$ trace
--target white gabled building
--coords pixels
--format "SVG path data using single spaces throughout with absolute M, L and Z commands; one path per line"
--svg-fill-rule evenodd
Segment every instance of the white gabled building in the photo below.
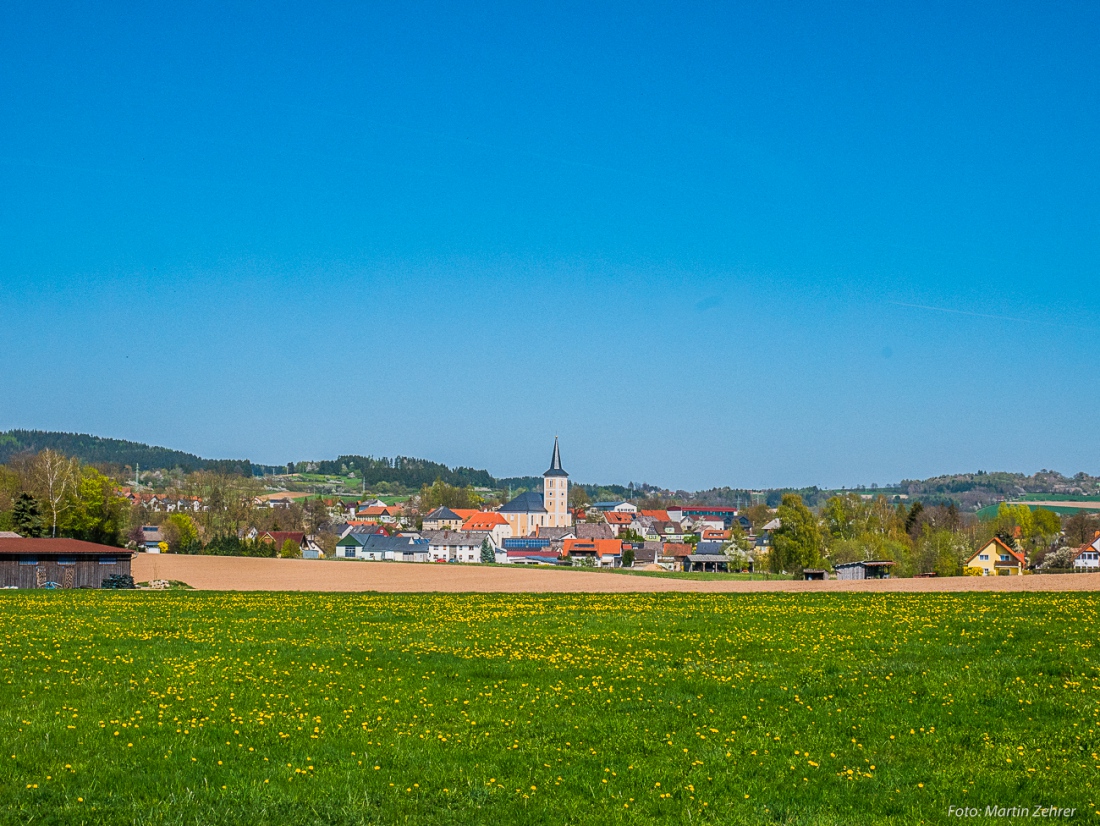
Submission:
M 495 556 L 498 549 L 491 533 L 478 531 L 444 531 L 424 531 L 421 536 L 427 541 L 430 561 L 436 562 L 480 563 L 483 541 L 488 540 Z

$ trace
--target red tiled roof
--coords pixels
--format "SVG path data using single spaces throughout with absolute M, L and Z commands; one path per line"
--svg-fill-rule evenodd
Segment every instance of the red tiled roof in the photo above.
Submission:
M 604 515 L 606 522 L 613 525 L 628 525 L 634 520 L 634 513 L 607 511 Z
M 68 555 L 91 554 L 132 556 L 132 552 L 126 549 L 67 538 L 0 538 L 0 554 L 53 554 Z
M 594 552 L 600 556 L 620 553 L 622 548 L 622 541 L 617 539 L 566 539 L 563 543 L 563 554 L 568 555 L 574 552 Z
M 472 516 L 462 525 L 461 530 L 466 531 L 490 531 L 498 525 L 508 525 L 507 521 L 501 514 L 493 512 L 479 512 Z
M 650 517 L 663 522 L 671 521 L 669 516 L 667 510 L 641 510 L 640 514 L 644 516 Z
M 674 543 L 670 542 L 663 545 L 663 556 L 680 557 L 687 556 L 693 554 L 695 550 L 694 546 L 688 543 Z

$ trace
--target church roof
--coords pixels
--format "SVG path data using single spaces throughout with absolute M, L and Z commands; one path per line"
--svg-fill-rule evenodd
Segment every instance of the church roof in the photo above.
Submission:
M 534 491 L 529 491 L 521 494 L 500 508 L 498 512 L 503 513 L 546 513 L 542 494 Z
M 552 459 L 550 467 L 543 475 L 545 477 L 568 477 L 568 474 L 562 468 L 557 437 L 555 437 Z

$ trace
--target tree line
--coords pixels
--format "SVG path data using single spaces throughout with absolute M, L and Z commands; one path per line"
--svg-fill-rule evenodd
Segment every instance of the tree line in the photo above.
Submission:
M 886 560 L 895 562 L 894 576 L 933 574 L 945 576 L 961 575 L 966 561 L 994 536 L 1021 552 L 1031 566 L 1068 567 L 1056 564 L 1069 558 L 1071 550 L 1092 541 L 1100 527 L 1100 517 L 1083 511 L 1065 518 L 1047 509 L 1001 503 L 994 519 L 985 521 L 961 512 L 954 504 L 892 503 L 883 495 L 867 499 L 855 494 L 832 496 L 816 511 L 807 506 L 798 494 L 785 494 L 774 514 L 782 525 L 772 533 L 767 565 L 774 572 L 793 572 L 857 561 Z

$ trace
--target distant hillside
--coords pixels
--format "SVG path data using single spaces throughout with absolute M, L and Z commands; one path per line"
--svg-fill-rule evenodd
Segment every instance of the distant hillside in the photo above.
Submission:
M 15 455 L 26 452 L 35 453 L 45 449 L 49 449 L 78 458 L 87 464 L 133 467 L 138 463 L 143 470 L 172 470 L 177 468 L 189 472 L 197 470 L 216 470 L 250 475 L 253 471 L 249 460 L 207 460 L 190 453 L 128 441 L 81 434 L 24 430 L 12 430 L 0 433 L 0 463 L 9 461 Z

